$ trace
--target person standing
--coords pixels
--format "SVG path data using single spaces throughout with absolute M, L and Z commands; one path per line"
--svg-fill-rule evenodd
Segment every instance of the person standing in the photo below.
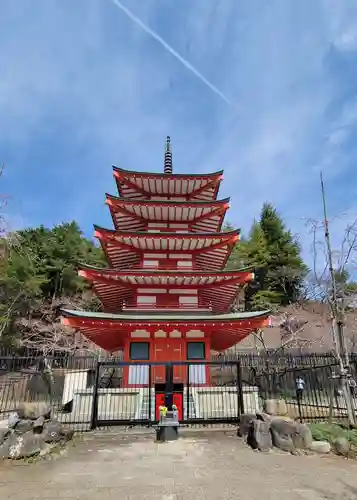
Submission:
M 296 379 L 296 391 L 297 399 L 300 401 L 302 397 L 304 390 L 305 386 L 305 382 L 303 378 L 300 376 L 299 375 Z
M 353 377 L 349 377 L 348 382 L 350 390 L 350 392 L 353 398 L 357 397 L 356 396 L 357 385 L 355 379 Z

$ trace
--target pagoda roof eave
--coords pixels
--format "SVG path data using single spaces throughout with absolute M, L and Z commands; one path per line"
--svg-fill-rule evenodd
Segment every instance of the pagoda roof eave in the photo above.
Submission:
M 105 202 L 108 206 L 111 214 L 114 225 L 117 230 L 130 231 L 144 231 L 149 223 L 180 224 L 185 224 L 186 228 L 190 227 L 190 230 L 195 233 L 202 232 L 216 232 L 221 230 L 222 225 L 226 212 L 229 207 L 229 197 L 221 200 L 183 200 L 179 201 L 167 200 L 160 200 L 129 198 L 113 196 L 107 193 Z
M 253 319 L 266 318 L 271 314 L 270 310 L 246 312 L 241 312 L 221 314 L 190 314 L 188 317 L 183 314 L 179 315 L 177 313 L 171 314 L 144 314 L 116 313 L 94 312 L 83 311 L 75 310 L 61 309 L 62 316 L 71 317 L 93 320 L 117 322 L 127 322 L 131 323 L 140 322 L 150 322 L 154 323 L 167 322 L 181 323 L 194 322 L 205 322 L 214 323 L 239 321 Z
M 167 174 L 163 172 L 162 173 L 158 172 L 150 172 L 130 170 L 117 167 L 114 164 L 112 167 L 114 171 L 122 174 L 133 175 L 138 175 L 148 177 L 157 177 L 155 178 L 165 177 L 163 178 L 173 177 L 177 179 L 194 178 L 198 179 L 202 178 L 206 178 L 215 177 L 223 175 L 223 169 L 218 171 L 205 174 L 189 174 L 191 173 L 185 174 Z
M 205 306 L 216 313 L 227 311 L 237 294 L 240 287 L 254 278 L 254 274 L 250 271 L 213 271 L 181 270 L 156 270 L 152 271 L 139 269 L 119 270 L 82 266 L 78 274 L 90 282 L 101 301 L 105 311 L 110 312 L 118 311 L 124 308 L 126 304 L 131 303 L 134 291 L 140 289 L 171 289 L 179 293 L 184 290 L 196 290 L 199 294 L 199 298 Z
M 236 242 L 239 238 L 239 230 L 234 231 L 215 233 L 198 233 L 188 232 L 189 233 L 156 232 L 158 233 L 142 231 L 120 231 L 105 229 L 95 225 L 95 235 L 99 240 L 111 266 L 117 269 L 125 269 L 139 267 L 140 263 L 140 256 L 143 252 L 150 253 L 175 254 L 179 255 L 188 252 L 196 256 L 196 263 L 199 269 L 215 270 L 223 268 L 226 264 L 228 258 Z
M 181 239 L 186 238 L 195 239 L 199 238 L 210 239 L 223 238 L 228 239 L 231 237 L 233 238 L 240 235 L 240 228 L 232 231 L 220 232 L 204 233 L 182 232 L 178 233 L 166 232 L 152 232 L 148 233 L 147 231 L 118 231 L 114 229 L 108 229 L 95 224 L 93 226 L 95 231 L 107 233 L 116 236 L 121 235 L 129 237 L 131 236 L 138 237 L 160 239 L 165 238 Z
M 220 171 L 208 174 L 181 174 L 159 173 L 131 171 L 113 167 L 114 175 L 119 193 L 122 197 L 129 198 L 146 199 L 153 196 L 162 198 L 163 197 L 175 198 L 180 197 L 201 200 L 209 200 L 216 199 L 221 181 L 223 177 L 223 171 Z
M 140 269 L 118 270 L 111 268 L 93 266 L 88 264 L 80 263 L 77 265 L 80 269 L 116 275 L 126 275 L 128 274 L 144 276 L 148 276 L 152 275 L 157 276 L 174 275 L 205 276 L 223 275 L 232 276 L 238 276 L 242 273 L 253 272 L 254 267 L 250 266 L 232 270 L 225 270 L 220 269 L 216 271 L 188 269 L 166 269 L 168 270 L 160 269 Z
M 117 314 L 79 311 L 62 309 L 62 324 L 78 330 L 90 340 L 104 349 L 113 352 L 124 348 L 126 339 L 130 336 L 130 327 L 147 328 L 152 332 L 156 327 L 163 328 L 181 328 L 185 330 L 199 327 L 204 329 L 210 337 L 211 349 L 218 351 L 223 351 L 237 344 L 258 328 L 268 327 L 270 323 L 269 315 L 270 311 L 245 312 L 224 314 L 161 314 Z
M 126 204 L 144 204 L 167 205 L 202 206 L 214 206 L 223 205 L 230 202 L 230 197 L 225 198 L 217 200 L 184 200 L 180 201 L 168 200 L 139 199 L 133 198 L 126 198 L 121 196 L 117 196 L 106 193 L 105 196 L 110 199 L 114 200 L 114 201 Z

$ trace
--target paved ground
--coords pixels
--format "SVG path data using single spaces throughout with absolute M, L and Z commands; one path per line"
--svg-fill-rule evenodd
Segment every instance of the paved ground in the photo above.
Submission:
M 257 453 L 250 450 L 235 436 L 216 432 L 208 432 L 199 434 L 190 434 L 176 442 L 157 444 L 153 442 L 152 436 L 110 433 L 86 435 L 84 440 L 69 448 L 66 454 L 50 461 L 43 461 L 32 464 L 25 464 L 4 462 L 0 466 L 0 500 L 44 500 L 58 498 L 69 500 L 140 500 L 222 500 L 226 499 L 245 500 L 318 500 L 322 499 L 345 500 L 357 500 L 357 462 L 336 458 L 324 458 L 316 456 L 298 457 L 272 452 L 268 454 Z

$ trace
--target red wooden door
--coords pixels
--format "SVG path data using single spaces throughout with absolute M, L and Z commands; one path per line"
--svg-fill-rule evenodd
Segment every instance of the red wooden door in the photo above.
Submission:
M 159 420 L 160 418 L 160 406 L 164 406 L 165 404 L 165 397 L 164 393 L 156 393 L 155 398 L 155 412 L 156 420 Z
M 152 370 L 152 379 L 153 383 L 166 383 L 165 372 L 165 367 L 164 363 L 170 362 L 181 361 L 184 359 L 184 347 L 181 339 L 155 339 L 154 346 L 153 361 L 163 363 L 163 365 L 154 366 Z M 174 366 L 173 371 L 173 383 L 181 383 L 184 381 L 185 367 L 183 366 Z
M 175 362 L 176 361 L 184 361 L 184 348 L 183 343 L 181 339 L 177 339 L 172 342 L 171 352 L 172 356 L 171 360 Z M 186 367 L 183 365 L 174 365 L 173 370 L 173 383 L 184 383 L 185 377 L 185 373 Z
M 180 422 L 183 418 L 183 394 L 181 393 L 174 393 L 173 396 L 173 404 L 175 404 L 177 408 L 178 412 L 178 419 Z
M 173 404 L 176 405 L 178 412 L 178 418 L 180 422 L 183 418 L 183 394 L 181 393 L 174 393 L 173 396 Z M 165 397 L 164 393 L 156 393 L 155 398 L 155 412 L 156 420 L 160 420 L 160 409 L 159 411 L 160 406 L 164 406 L 165 404 Z
M 165 363 L 167 361 L 166 356 L 166 339 L 156 339 L 154 343 L 153 350 L 154 348 L 153 357 L 153 362 L 161 362 Z M 152 380 L 153 384 L 165 384 L 165 365 L 153 366 L 152 371 Z

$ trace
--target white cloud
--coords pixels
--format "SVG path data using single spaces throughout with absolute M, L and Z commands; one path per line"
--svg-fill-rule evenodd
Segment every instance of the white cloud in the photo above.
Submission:
M 355 51 L 357 48 L 357 32 L 356 27 L 352 28 L 351 28 L 347 31 L 343 32 L 335 42 L 336 47 L 340 49 L 340 50 L 349 51 Z
M 9 2 L 2 16 L 6 27 L 2 35 L 0 93 L 0 141 L 16 158 L 11 163 L 9 187 L 26 209 L 24 219 L 37 224 L 41 217 L 53 222 L 76 216 L 83 227 L 95 221 L 100 223 L 105 213 L 101 206 L 104 191 L 114 191 L 110 165 L 114 162 L 123 167 L 150 170 L 161 170 L 164 137 L 172 134 L 175 171 L 205 171 L 225 168 L 225 180 L 221 195 L 232 195 L 232 206 L 228 219 L 247 229 L 266 198 L 274 202 L 294 231 L 304 234 L 303 217 L 320 215 L 318 171 L 324 169 L 327 183 L 333 179 L 330 197 L 341 185 L 355 158 L 345 147 L 355 128 L 357 105 L 344 96 L 329 63 L 331 46 L 341 52 L 352 49 L 357 15 L 354 2 L 329 0 L 307 1 L 274 0 L 270 2 L 245 0 L 180 0 L 179 4 L 158 0 L 123 0 L 124 4 L 171 45 L 216 87 L 232 98 L 238 109 L 231 109 L 154 40 L 128 19 L 109 0 L 47 1 L 33 0 L 30 8 L 25 0 Z M 62 121 L 67 127 L 59 138 L 37 143 L 36 138 Z M 60 200 L 52 210 L 48 210 L 44 195 Z M 32 171 L 32 197 L 25 186 L 24 174 L 29 178 Z M 50 169 L 54 158 L 58 165 L 44 182 L 44 169 Z M 344 102 L 332 117 L 329 109 L 343 98 Z M 342 210 L 356 202 L 344 196 Z M 332 203 L 332 213 L 338 213 L 337 203 Z M 39 188 L 46 181 L 46 191 Z

